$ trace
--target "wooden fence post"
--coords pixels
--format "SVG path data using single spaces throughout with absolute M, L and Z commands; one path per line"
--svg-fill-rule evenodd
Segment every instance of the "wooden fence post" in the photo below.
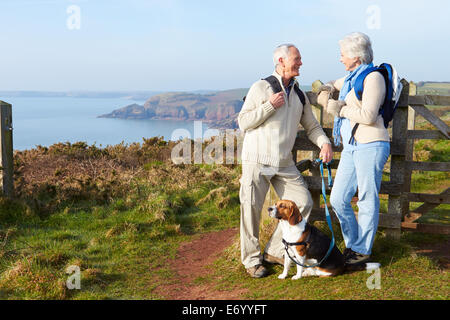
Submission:
M 13 161 L 12 118 L 12 105 L 5 102 L 0 101 L 0 184 L 2 187 L 3 195 L 11 197 L 13 193 Z
M 414 149 L 414 139 L 407 139 L 406 143 L 405 156 L 405 161 L 413 161 Z M 416 113 L 414 109 L 408 106 L 408 116 L 407 114 L 408 119 L 407 130 L 415 130 Z M 404 175 L 404 192 L 410 192 L 411 188 L 412 169 L 406 167 Z M 403 199 L 404 203 L 402 203 L 402 216 L 403 214 L 402 221 L 409 215 L 410 210 L 409 209 L 409 202 L 407 199 Z M 417 87 L 412 80 L 409 84 L 409 96 L 417 96 Z
M 405 163 L 408 120 L 408 109 L 409 83 L 403 79 L 402 80 L 403 88 L 398 106 L 394 116 L 392 128 L 391 158 L 390 175 L 390 183 L 402 186 L 399 194 L 390 194 L 388 201 L 388 213 L 394 215 L 397 222 L 393 228 L 386 228 L 386 235 L 398 239 L 401 235 L 401 223 L 406 204 L 409 203 L 405 199 L 405 194 L 403 189 L 403 185 L 405 180 Z

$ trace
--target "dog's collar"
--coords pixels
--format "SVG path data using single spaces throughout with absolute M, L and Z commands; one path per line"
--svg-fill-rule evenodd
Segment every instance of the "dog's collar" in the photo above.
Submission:
M 311 232 L 310 228 L 308 224 L 307 223 L 304 232 L 308 230 L 310 231 L 306 240 L 304 241 L 292 243 L 288 242 L 284 239 L 282 239 L 282 243 L 286 246 L 284 247 L 293 246 L 298 246 L 302 245 L 306 246 L 310 243 L 309 242 L 311 236 Z
M 305 246 L 307 245 L 306 241 L 291 243 L 288 242 L 283 239 L 282 238 L 282 243 L 286 246 L 296 246 L 305 245 Z

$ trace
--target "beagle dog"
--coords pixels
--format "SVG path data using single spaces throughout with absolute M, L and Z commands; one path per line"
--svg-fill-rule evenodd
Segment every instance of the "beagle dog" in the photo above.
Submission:
M 287 200 L 280 200 L 275 205 L 268 208 L 270 217 L 278 219 L 280 224 L 284 241 L 288 243 L 295 243 L 296 245 L 289 246 L 289 255 L 285 253 L 283 272 L 279 275 L 278 279 L 286 279 L 291 263 L 291 258 L 288 256 L 294 257 L 299 263 L 309 265 L 315 264 L 324 258 L 329 248 L 331 240 L 322 232 L 302 219 L 302 217 L 297 206 L 293 201 Z M 291 279 L 295 280 L 305 276 L 318 276 L 323 277 L 339 275 L 344 272 L 345 261 L 343 256 L 335 244 L 329 256 L 316 267 L 305 268 L 297 264 L 297 274 Z

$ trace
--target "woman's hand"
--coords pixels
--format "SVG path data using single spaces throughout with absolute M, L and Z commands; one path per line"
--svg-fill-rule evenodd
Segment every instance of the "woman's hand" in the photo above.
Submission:
M 330 93 L 326 91 L 322 91 L 318 96 L 317 101 L 317 103 L 321 106 L 326 110 L 328 107 L 328 101 L 330 98 Z
M 317 103 L 323 107 L 323 108 L 327 109 L 328 105 L 328 101 L 333 95 L 336 90 L 332 84 L 330 83 L 326 83 L 328 84 L 321 85 L 318 89 L 318 93 Z
M 346 105 L 346 102 L 342 100 L 339 100 L 329 99 L 328 102 L 327 112 L 335 117 L 339 117 L 340 112 L 342 108 L 342 107 Z

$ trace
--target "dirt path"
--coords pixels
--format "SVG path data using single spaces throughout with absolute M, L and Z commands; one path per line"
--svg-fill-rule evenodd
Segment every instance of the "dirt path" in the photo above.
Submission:
M 234 228 L 222 231 L 207 233 L 200 235 L 190 242 L 183 243 L 178 250 L 176 258 L 171 262 L 170 267 L 173 271 L 175 281 L 170 284 L 160 286 L 157 290 L 160 295 L 169 300 L 235 300 L 244 299 L 248 290 L 239 288 L 225 291 L 220 291 L 215 288 L 215 284 L 219 283 L 221 279 L 214 279 L 213 284 L 196 284 L 195 281 L 198 277 L 205 277 L 213 272 L 208 268 L 233 241 L 238 233 L 238 229 Z M 450 264 L 450 241 L 434 244 L 424 244 L 414 250 L 416 254 L 427 256 L 434 259 L 444 270 L 449 270 Z
M 233 300 L 242 299 L 244 294 L 248 291 L 244 289 L 239 289 L 228 291 L 219 291 L 215 289 L 213 284 L 197 284 L 193 283 L 196 278 L 206 276 L 212 272 L 206 268 L 213 263 L 227 247 L 231 245 L 239 229 L 234 228 L 218 232 L 214 232 L 203 234 L 194 240 L 181 245 L 174 260 L 170 266 L 174 273 L 175 283 L 160 287 L 158 291 L 165 299 L 176 300 Z

